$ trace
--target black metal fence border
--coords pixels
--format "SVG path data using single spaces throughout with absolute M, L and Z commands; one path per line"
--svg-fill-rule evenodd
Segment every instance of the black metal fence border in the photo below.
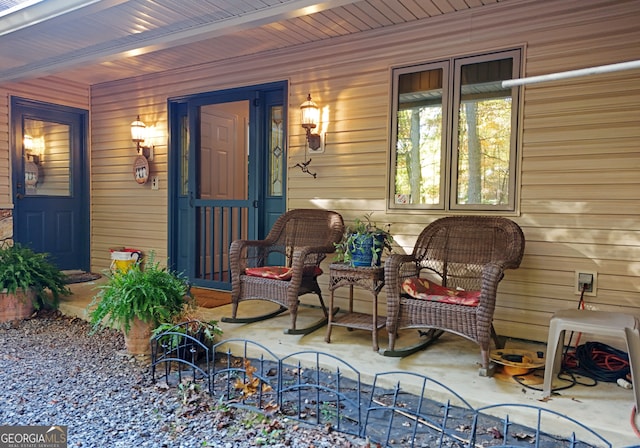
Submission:
M 226 402 L 264 413 L 278 412 L 286 417 L 310 424 L 323 425 L 344 433 L 366 438 L 387 447 L 449 447 L 476 448 L 484 446 L 549 448 L 554 447 L 612 447 L 611 443 L 592 429 L 567 415 L 533 405 L 510 403 L 503 403 L 475 408 L 453 389 L 427 376 L 414 372 L 392 371 L 375 374 L 371 385 L 363 384 L 360 372 L 347 362 L 329 353 L 314 351 L 300 351 L 280 358 L 265 346 L 249 339 L 237 338 L 223 340 L 209 347 L 191 336 L 168 331 L 152 338 L 152 376 L 155 382 L 158 366 L 163 366 L 161 375 L 169 385 L 173 381 L 182 381 L 183 375 L 204 382 L 210 394 Z M 551 434 L 544 429 L 552 420 L 557 428 L 559 420 L 567 432 L 561 436 Z M 183 337 L 179 345 L 168 346 L 166 336 Z M 400 381 L 411 376 L 412 381 Z M 183 353 L 178 356 L 179 346 Z

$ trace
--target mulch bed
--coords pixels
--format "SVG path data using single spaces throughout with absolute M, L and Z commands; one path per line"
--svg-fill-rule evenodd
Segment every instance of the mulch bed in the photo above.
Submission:
M 446 446 L 451 448 L 504 446 L 537 446 L 542 448 L 573 447 L 587 448 L 593 446 L 582 442 L 573 442 L 531 428 L 509 422 L 509 436 L 504 435 L 504 420 L 485 414 L 479 414 L 475 429 L 473 421 L 474 413 L 468 409 L 444 404 L 425 397 L 416 396 L 402 391 L 396 391 L 355 382 L 346 378 L 339 379 L 341 398 L 336 395 L 337 372 L 282 364 L 283 372 L 278 372 L 279 364 L 259 359 L 246 359 L 227 354 L 217 353 L 214 360 L 216 375 L 214 379 L 215 396 L 261 411 L 275 418 L 280 417 L 356 436 L 359 432 L 359 422 L 366 425 L 365 433 L 375 444 L 362 446 L 415 447 Z M 257 373 L 262 379 L 243 373 L 248 360 L 249 365 L 258 368 Z M 278 398 L 275 390 L 279 385 L 283 388 L 281 406 L 277 406 Z M 381 406 L 377 411 L 373 411 L 367 416 L 364 410 L 370 404 Z M 266 391 L 261 385 L 266 383 L 274 386 Z M 356 393 L 360 388 L 362 395 L 359 400 Z M 442 432 L 442 423 L 448 429 Z

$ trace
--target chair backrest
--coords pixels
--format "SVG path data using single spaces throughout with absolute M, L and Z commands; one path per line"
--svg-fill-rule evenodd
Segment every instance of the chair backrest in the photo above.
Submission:
M 438 219 L 427 226 L 420 234 L 414 247 L 413 256 L 419 269 L 426 268 L 438 274 L 441 278 L 443 285 L 450 287 L 459 287 L 465 289 L 480 289 L 483 264 L 492 263 L 499 263 L 506 269 L 515 269 L 519 266 L 523 256 L 525 240 L 521 228 L 514 222 L 506 218 L 482 216 L 456 216 Z
M 284 254 L 287 259 L 286 265 L 290 265 L 293 252 L 296 248 L 308 246 L 326 248 L 326 253 L 335 252 L 334 244 L 341 240 L 344 230 L 344 224 L 342 216 L 337 212 L 320 209 L 293 209 L 280 216 L 265 239 L 272 245 L 271 251 L 275 250 Z M 317 262 L 324 258 L 322 254 Z

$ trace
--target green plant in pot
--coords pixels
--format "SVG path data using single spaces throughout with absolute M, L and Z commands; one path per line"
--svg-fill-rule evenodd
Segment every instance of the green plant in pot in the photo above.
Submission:
M 133 354 L 149 354 L 151 330 L 163 322 L 171 322 L 177 316 L 183 313 L 185 304 L 190 300 L 189 293 L 190 286 L 186 277 L 165 267 L 161 267 L 152 254 L 144 265 L 139 261 L 131 265 L 128 269 L 104 273 L 108 281 L 98 287 L 99 291 L 94 297 L 88 308 L 89 318 L 95 332 L 106 326 L 123 330 L 128 351 Z
M 389 231 L 379 227 L 371 218 L 372 213 L 368 213 L 361 218 L 356 218 L 352 224 L 346 227 L 342 240 L 335 244 L 336 250 L 336 261 L 343 262 L 352 266 L 380 266 L 381 262 L 381 258 L 385 250 L 391 253 L 393 239 Z
M 42 307 L 57 309 L 60 297 L 71 294 L 66 284 L 66 276 L 50 260 L 48 254 L 35 252 L 27 247 L 16 243 L 12 245 L 5 244 L 0 250 L 0 321 L 7 321 L 26 318 L 36 310 Z

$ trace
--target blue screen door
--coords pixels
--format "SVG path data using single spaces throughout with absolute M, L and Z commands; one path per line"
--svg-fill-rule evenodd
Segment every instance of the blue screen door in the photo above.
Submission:
M 231 289 L 228 253 L 231 242 L 236 239 L 245 238 L 253 239 L 265 237 L 273 223 L 285 210 L 286 149 L 285 144 L 285 83 L 271 84 L 209 93 L 170 100 L 171 122 L 171 145 L 173 156 L 172 186 L 170 259 L 175 260 L 175 269 L 186 273 L 194 285 L 225 290 Z

